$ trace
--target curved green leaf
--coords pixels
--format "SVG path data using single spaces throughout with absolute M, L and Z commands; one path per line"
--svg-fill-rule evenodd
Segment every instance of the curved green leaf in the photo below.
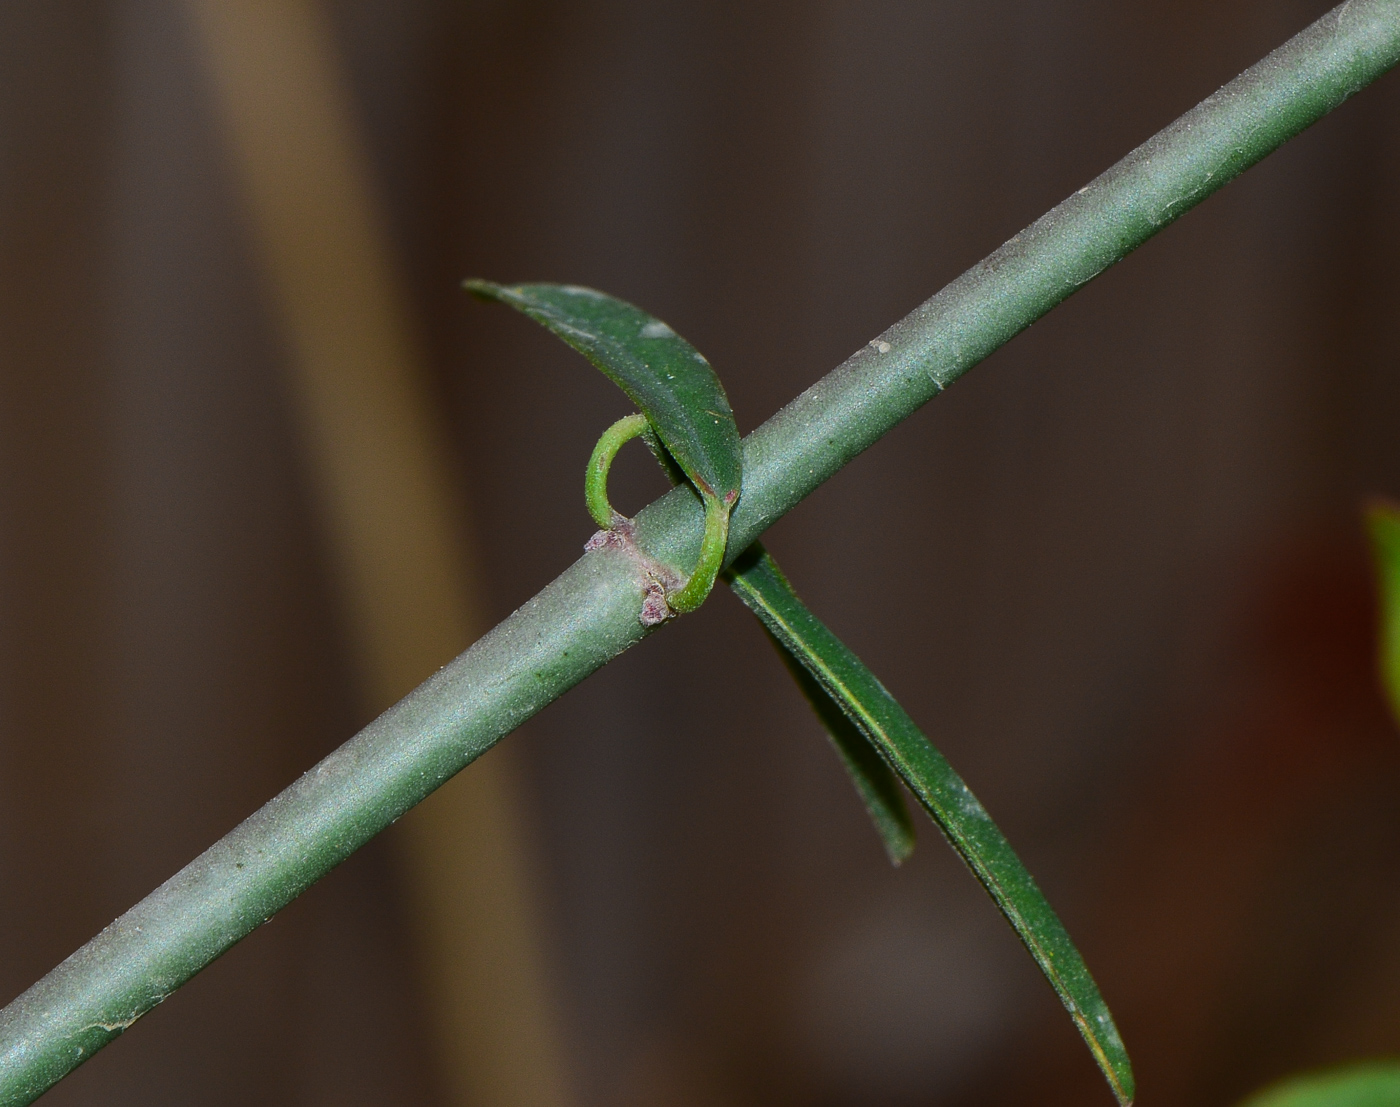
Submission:
M 582 354 L 621 387 L 651 422 L 664 445 L 696 487 L 733 506 L 741 488 L 741 453 L 738 429 L 727 397 L 709 361 L 665 323 L 626 302 L 588 288 L 550 284 L 503 285 L 473 279 L 464 283 L 473 294 L 508 304 L 541 324 Z
M 868 668 L 800 601 L 771 557 L 757 542 L 737 560 L 729 573 L 730 586 L 794 658 L 798 660 L 908 786 L 995 901 L 1067 1009 L 1121 1104 L 1132 1103 L 1134 1080 L 1128 1055 L 1101 993 L 1059 919 L 999 829 L 971 791 Z
M 1400 506 L 1377 500 L 1368 510 L 1368 522 L 1378 573 L 1381 609 L 1380 616 L 1380 651 L 1379 662 L 1382 681 L 1396 720 L 1400 722 Z
M 1246 1100 L 1240 1107 L 1400 1107 L 1400 1062 L 1390 1060 L 1366 1062 L 1326 1072 L 1293 1077 L 1265 1089 Z

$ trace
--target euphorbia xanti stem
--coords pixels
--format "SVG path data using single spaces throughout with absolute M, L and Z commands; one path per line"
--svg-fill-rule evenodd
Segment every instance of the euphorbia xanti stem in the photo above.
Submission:
M 477 644 L 305 775 L 0 1012 L 0 1105 L 28 1103 L 515 727 L 645 635 L 639 616 L 644 593 L 637 559 L 625 544 L 603 546 L 580 560 Z M 744 441 L 742 497 L 730 521 L 730 560 L 839 468 L 969 369 L 1084 284 L 1245 169 L 1400 61 L 1400 0 L 1355 0 L 1338 7 L 1036 222 L 815 384 Z M 644 510 L 636 519 L 636 539 L 649 554 L 684 573 L 698 561 L 703 528 L 700 502 L 689 488 L 679 488 Z

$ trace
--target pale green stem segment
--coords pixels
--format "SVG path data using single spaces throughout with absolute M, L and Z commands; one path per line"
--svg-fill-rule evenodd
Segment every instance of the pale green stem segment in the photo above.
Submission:
M 29 1103 L 503 737 L 650 632 L 640 621 L 635 561 L 606 547 L 584 557 L 487 635 L 113 923 L 0 1012 L 0 1107 Z M 1400 61 L 1400 0 L 1348 0 L 1118 163 L 829 374 L 745 439 L 742 462 L 743 495 L 729 524 L 740 551 L 834 473 L 968 370 L 1108 266 Z M 701 544 L 701 516 L 691 491 L 676 490 L 636 516 L 637 534 L 653 557 L 682 565 Z
M 1378 500 L 1370 506 L 1367 513 L 1379 588 L 1379 651 L 1378 661 L 1382 685 L 1395 719 L 1400 723 L 1400 505 Z
M 667 605 L 679 615 L 697 608 L 710 594 L 723 562 L 727 541 L 731 505 L 707 489 L 701 488 L 700 492 L 704 505 L 704 530 L 697 565 L 683 587 L 667 595 Z M 612 529 L 622 517 L 611 505 L 607 493 L 607 482 L 612 462 L 623 444 L 648 432 L 649 422 L 645 415 L 638 413 L 619 420 L 607 429 L 600 438 L 590 458 L 586 471 L 585 492 L 588 509 L 595 522 L 603 529 Z
M 972 792 L 873 673 L 804 605 L 761 544 L 755 543 L 736 561 L 728 576 L 732 588 L 792 657 L 797 660 L 912 791 L 996 903 L 1069 1012 L 1121 1104 L 1130 1104 L 1134 1094 L 1134 1080 L 1128 1055 L 1105 1001 L 1066 929 L 1011 846 Z
M 607 493 L 608 476 L 614 459 L 623 445 L 646 432 L 649 422 L 645 415 L 639 413 L 624 417 L 610 426 L 598 440 L 587 466 L 585 482 L 585 497 L 589 513 L 600 528 L 610 530 L 621 516 L 611 506 Z

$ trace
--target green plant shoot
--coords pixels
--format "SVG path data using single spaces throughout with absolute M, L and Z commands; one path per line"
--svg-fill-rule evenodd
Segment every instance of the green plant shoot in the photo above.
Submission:
M 29 1104 L 511 731 L 645 636 L 631 563 L 600 547 L 571 567 L 484 637 L 116 920 L 0 1011 L 0 1106 Z M 744 498 L 730 523 L 742 549 L 862 451 L 1037 319 L 1242 172 L 1400 62 L 1400 0 L 1347 0 L 1128 155 L 931 298 L 756 429 L 744 444 Z M 635 534 L 669 556 L 696 548 L 702 532 L 687 493 L 667 495 L 638 515 Z M 545 292 L 478 284 L 480 295 L 513 301 L 594 357 L 607 336 L 574 326 Z M 1046 965 L 1070 983 L 1084 969 L 1076 954 L 1041 945 Z M 1119 1052 L 1107 1013 L 1085 1008 L 1081 1029 Z M 738 455 L 728 454 L 732 480 L 709 479 L 692 456 L 689 463 L 722 502 L 738 492 Z M 909 770 L 936 769 L 942 760 L 925 741 L 895 761 Z M 969 796 L 964 847 L 978 844 L 980 806 Z M 1020 870 L 991 864 L 987 874 L 1004 890 Z M 647 411 L 657 435 L 672 434 L 660 409 Z M 1118 1086 L 1122 1098 L 1133 1088 L 1124 1056 Z M 673 436 L 668 446 L 684 461 L 685 435 Z M 720 435 L 726 404 L 708 410 Z
M 650 428 L 703 500 L 706 527 L 696 568 L 684 585 L 666 596 L 668 606 L 679 614 L 695 609 L 708 596 L 723 562 L 730 516 L 741 489 L 741 447 L 737 426 L 727 397 L 708 360 L 666 323 L 617 298 L 579 286 L 547 284 L 503 285 L 472 279 L 464 286 L 476 295 L 510 305 L 541 324 L 585 356 L 619 386 L 642 411 L 646 425 L 627 417 L 605 432 L 589 464 L 586 491 L 589 509 L 599 527 L 611 528 L 616 515 L 606 498 L 606 478 L 613 456 L 625 442 Z
M 914 849 L 914 831 L 894 773 L 902 778 L 985 887 L 1066 1007 L 1121 1104 L 1132 1103 L 1134 1083 L 1129 1059 L 1107 1005 L 1061 922 L 981 803 L 868 668 L 807 609 L 761 544 L 753 543 L 726 574 L 730 586 L 766 628 L 844 762 L 893 863 L 898 864 Z M 482 281 L 468 283 L 522 309 L 581 350 L 645 410 L 617 421 L 599 440 L 586 470 L 585 489 L 589 511 L 600 526 L 615 527 L 620 519 L 606 498 L 606 481 L 613 458 L 624 443 L 651 430 L 704 496 L 707 544 L 711 537 L 711 507 L 727 502 L 708 493 L 709 485 L 691 474 L 702 456 L 708 473 L 740 471 L 736 432 L 734 458 L 726 457 L 728 438 L 704 431 L 725 393 L 709 363 L 664 323 L 602 293 L 563 286 L 524 285 L 508 290 Z M 723 562 L 723 546 L 702 550 L 701 565 Z M 560 301 L 571 310 L 565 317 L 553 305 Z M 652 410 L 664 413 L 664 423 L 652 416 Z

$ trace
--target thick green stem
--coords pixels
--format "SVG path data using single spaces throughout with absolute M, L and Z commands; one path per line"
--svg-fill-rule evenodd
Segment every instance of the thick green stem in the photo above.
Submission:
M 0 1105 L 28 1103 L 515 727 L 645 635 L 639 615 L 651 578 L 625 543 L 593 550 L 484 638 L 181 871 L 0 1012 Z M 737 552 L 852 458 L 971 367 L 1130 250 L 1400 61 L 1400 0 L 1350 0 L 1198 106 L 965 274 L 792 402 L 745 440 L 743 495 L 730 521 L 730 550 Z M 705 528 L 693 491 L 679 488 L 640 513 L 636 536 L 649 555 L 680 567 L 697 562 Z

